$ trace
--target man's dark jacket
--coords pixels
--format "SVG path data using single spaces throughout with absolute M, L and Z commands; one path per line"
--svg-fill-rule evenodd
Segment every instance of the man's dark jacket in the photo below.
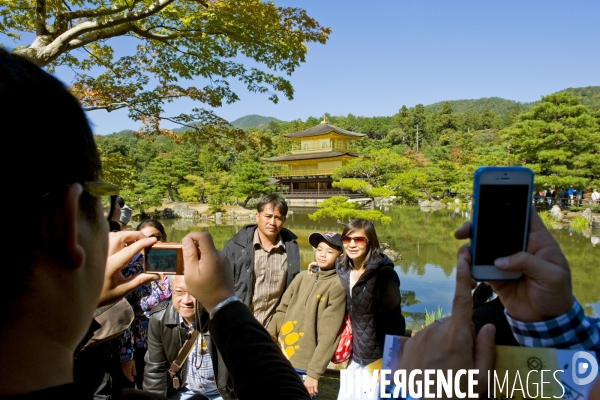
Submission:
M 385 254 L 382 258 L 371 260 L 352 289 L 352 298 L 349 294 L 349 283 L 350 269 L 342 267 L 336 260 L 336 268 L 339 277 L 346 291 L 347 299 L 347 308 L 351 320 L 353 336 L 352 351 L 352 359 L 364 366 L 369 364 L 382 357 L 385 338 L 386 334 L 401 336 L 405 334 L 405 320 L 401 313 L 400 279 L 394 269 L 394 264 Z
M 180 325 L 178 313 L 172 305 L 171 301 L 160 303 L 152 309 L 148 329 L 148 350 L 145 356 L 145 365 L 143 386 L 143 390 L 169 397 L 175 390 L 172 385 L 168 370 L 187 338 L 186 330 Z M 198 315 L 202 329 L 213 364 L 213 368 L 218 391 L 225 400 L 235 399 L 232 388 L 228 386 L 229 374 L 221 357 L 208 332 L 208 314 L 202 310 Z M 180 388 L 185 382 L 187 371 L 187 359 L 178 374 L 181 383 Z
M 253 237 L 258 225 L 248 225 L 243 228 L 231 239 L 226 243 L 223 250 L 234 266 L 234 284 L 235 294 L 245 305 L 250 306 L 252 300 L 255 282 L 254 277 L 254 256 Z M 283 228 L 280 232 L 280 236 L 285 247 L 287 258 L 287 272 L 285 288 L 287 289 L 293 279 L 300 272 L 300 256 L 298 243 L 296 242 L 297 236 L 287 229 Z

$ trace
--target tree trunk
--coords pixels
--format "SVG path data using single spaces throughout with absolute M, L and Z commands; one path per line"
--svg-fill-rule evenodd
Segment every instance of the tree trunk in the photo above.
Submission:
M 172 185 L 168 185 L 167 190 L 168 188 L 168 197 L 171 202 L 175 201 L 174 200 L 173 194 Z

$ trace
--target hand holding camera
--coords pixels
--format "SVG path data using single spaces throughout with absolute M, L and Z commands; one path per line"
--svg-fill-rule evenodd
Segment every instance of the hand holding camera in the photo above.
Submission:
M 159 275 L 153 274 L 140 274 L 126 279 L 121 272 L 121 269 L 131 261 L 133 257 L 144 249 L 153 245 L 156 243 L 156 238 L 147 238 L 141 232 L 135 231 L 122 231 L 109 233 L 109 249 L 107 262 L 106 266 L 104 283 L 98 304 L 99 307 L 111 304 L 117 301 L 138 287 L 154 280 L 159 279 Z
M 182 239 L 185 273 L 185 281 L 190 292 L 203 306 L 208 312 L 212 312 L 213 308 L 224 300 L 234 295 L 233 276 L 233 267 L 224 253 L 216 249 L 211 236 L 205 232 L 191 232 Z

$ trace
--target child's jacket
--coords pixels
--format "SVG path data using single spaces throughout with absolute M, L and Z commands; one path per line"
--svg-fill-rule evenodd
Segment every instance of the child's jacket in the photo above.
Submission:
M 345 291 L 334 269 L 327 271 L 317 271 L 312 276 L 303 271 L 296 276 L 284 294 L 275 314 L 269 324 L 267 329 L 273 339 L 277 339 L 287 357 L 295 368 L 307 371 L 307 375 L 315 379 L 319 379 L 331 360 L 339 339 L 339 332 L 345 314 L 346 304 L 346 296 Z

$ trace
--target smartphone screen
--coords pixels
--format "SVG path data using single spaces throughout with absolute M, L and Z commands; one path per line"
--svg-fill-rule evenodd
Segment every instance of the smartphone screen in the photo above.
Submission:
M 146 272 L 154 272 L 177 273 L 177 250 L 173 249 L 148 249 L 146 252 Z
M 529 185 L 512 184 L 500 185 L 481 184 L 479 194 L 479 209 L 477 223 L 477 239 L 476 243 L 474 265 L 493 265 L 495 259 L 514 254 L 523 250 L 525 240 L 528 206 L 531 201 Z

